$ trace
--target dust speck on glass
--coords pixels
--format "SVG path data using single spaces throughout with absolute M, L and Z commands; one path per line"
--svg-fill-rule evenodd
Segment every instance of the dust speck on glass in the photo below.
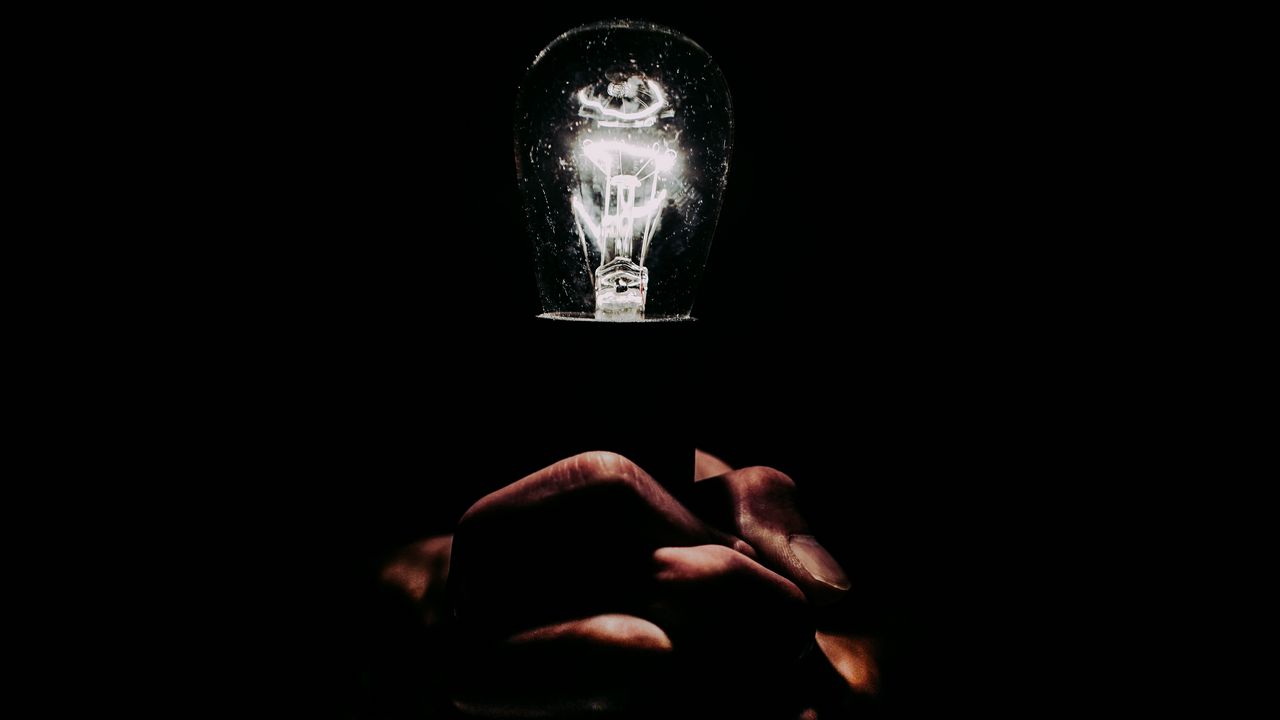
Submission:
M 675 31 L 649 23 L 614 21 L 576 28 L 555 39 L 534 60 L 519 91 L 515 120 L 516 162 L 528 225 L 535 247 L 535 261 L 543 315 L 615 321 L 656 320 L 689 317 L 715 231 L 731 155 L 733 130 L 731 100 L 723 75 L 704 49 Z

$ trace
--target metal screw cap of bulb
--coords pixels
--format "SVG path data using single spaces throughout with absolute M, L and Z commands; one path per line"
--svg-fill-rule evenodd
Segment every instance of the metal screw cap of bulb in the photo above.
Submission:
M 692 439 L 688 420 L 694 388 L 684 360 L 692 350 L 691 311 L 718 220 L 732 150 L 733 122 L 729 91 L 722 74 L 705 50 L 678 32 L 655 24 L 619 20 L 575 28 L 554 39 L 534 60 L 519 91 L 515 119 L 516 165 L 534 256 L 541 305 L 534 384 L 545 390 L 536 410 L 549 461 L 582 450 L 614 450 L 630 457 L 661 481 L 672 482 L 692 472 Z

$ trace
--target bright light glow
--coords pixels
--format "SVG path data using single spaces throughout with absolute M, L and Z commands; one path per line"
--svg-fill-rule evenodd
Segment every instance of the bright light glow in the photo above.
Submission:
M 624 112 L 606 107 L 603 103 L 587 94 L 589 89 L 587 86 L 579 90 L 578 97 L 582 110 L 592 110 L 598 113 L 603 117 L 633 123 L 639 121 L 646 121 L 641 126 L 652 125 L 657 118 L 658 113 L 666 106 L 666 101 L 661 89 L 655 81 L 647 79 L 646 82 L 652 102 L 642 109 L 634 112 Z
M 659 149 L 657 142 L 648 147 L 615 140 L 595 141 L 587 139 L 583 141 L 583 153 L 598 167 L 608 174 L 613 166 L 614 156 L 619 155 L 653 161 L 658 171 L 663 172 L 671 170 L 676 163 L 677 151 L 668 149 Z
M 583 231 L 590 237 L 601 252 L 605 251 L 605 241 L 608 235 L 607 231 L 592 219 L 591 215 L 578 196 L 574 195 L 571 200 L 572 207 Z M 660 190 L 658 196 L 646 204 L 638 206 L 632 206 L 625 216 L 634 219 L 643 218 L 658 212 L 666 202 L 667 194 L 666 190 Z M 605 216 L 605 228 L 611 228 L 621 215 Z M 651 230 L 646 233 L 645 239 L 646 245 L 652 234 Z
M 604 103 L 588 96 L 586 87 L 578 92 L 581 116 L 594 119 L 596 128 L 585 131 L 578 163 L 580 188 L 570 197 L 587 270 L 593 263 L 587 237 L 598 252 L 599 262 L 596 271 L 596 312 L 612 315 L 623 313 L 643 314 L 648 273 L 644 264 L 669 194 L 665 186 L 676 168 L 678 156 L 661 129 L 652 129 L 658 118 L 672 117 L 672 111 L 662 112 L 667 100 L 656 82 L 644 78 L 652 103 L 637 112 L 624 112 L 606 107 Z M 640 92 L 642 79 L 634 75 L 625 82 L 609 83 L 609 95 L 624 102 L 645 103 Z
M 592 218 L 590 213 L 584 206 L 580 198 L 575 194 L 571 201 L 579 227 L 580 234 L 584 229 L 591 238 L 601 252 L 604 253 L 604 233 L 600 227 Z M 584 253 L 586 249 L 584 246 Z
M 661 148 L 656 142 L 646 146 L 618 140 L 601 140 L 584 139 L 582 145 L 584 154 L 603 175 L 603 188 L 597 183 L 594 188 L 603 196 L 603 206 L 599 211 L 600 220 L 596 222 L 577 193 L 571 200 L 576 215 L 580 220 L 580 229 L 590 235 L 603 258 L 609 255 L 610 240 L 614 241 L 613 254 L 631 256 L 632 240 L 636 233 L 635 219 L 647 219 L 639 228 L 641 242 L 640 263 L 646 258 L 650 240 L 654 234 L 659 213 L 668 195 L 666 189 L 659 187 L 659 174 L 674 169 L 677 157 L 675 150 Z M 636 196 L 647 191 L 648 199 Z M 627 165 L 630 172 L 620 172 Z

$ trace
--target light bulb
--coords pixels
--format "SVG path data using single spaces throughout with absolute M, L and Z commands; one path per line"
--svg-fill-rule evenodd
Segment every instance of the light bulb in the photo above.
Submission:
M 528 225 L 535 244 L 535 264 L 544 316 L 615 321 L 681 319 L 690 315 L 719 214 L 731 154 L 733 127 L 730 95 L 720 70 L 703 48 L 671 29 L 648 23 L 614 21 L 576 28 L 555 39 L 535 59 L 519 92 L 515 123 L 517 169 Z

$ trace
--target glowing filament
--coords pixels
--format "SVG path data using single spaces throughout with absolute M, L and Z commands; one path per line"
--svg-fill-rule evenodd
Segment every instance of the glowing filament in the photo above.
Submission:
M 600 136 L 583 138 L 578 162 L 580 189 L 570 197 L 586 267 L 596 280 L 596 314 L 616 318 L 624 314 L 642 317 L 648 284 L 647 253 L 669 195 L 664 184 L 676 168 L 678 152 L 668 147 L 661 131 L 643 129 L 653 127 L 658 119 L 673 116 L 660 87 L 653 81 L 634 75 L 610 80 L 605 89 L 607 97 L 590 94 L 590 87 L 579 90 L 580 116 L 593 119 L 598 128 L 629 128 L 625 131 L 604 131 Z M 588 237 L 599 254 L 599 263 L 593 272 Z
M 652 80 L 644 80 L 652 100 L 648 105 L 637 111 L 627 112 L 607 107 L 604 103 L 587 94 L 589 88 L 581 88 L 578 93 L 578 98 L 583 112 L 590 111 L 597 113 L 599 117 L 622 122 L 634 127 L 650 126 L 655 122 L 660 112 L 666 105 L 666 100 L 660 87 Z M 602 119 L 601 124 L 607 126 L 613 126 L 617 124 Z
M 597 222 L 577 194 L 571 199 L 579 224 L 580 232 L 590 236 L 602 256 L 607 254 L 612 243 L 614 255 L 632 257 L 633 241 L 638 231 L 641 241 L 640 265 L 644 263 L 649 245 L 656 229 L 659 212 L 667 198 L 667 190 L 659 187 L 659 176 L 672 170 L 677 160 L 677 151 L 659 147 L 657 143 L 647 146 L 616 140 L 595 141 L 588 139 L 582 142 L 584 156 L 604 175 L 603 204 Z M 617 172 L 626 165 L 631 165 L 628 172 Z M 638 229 L 635 220 L 644 220 Z M 647 198 L 637 198 L 643 190 Z

